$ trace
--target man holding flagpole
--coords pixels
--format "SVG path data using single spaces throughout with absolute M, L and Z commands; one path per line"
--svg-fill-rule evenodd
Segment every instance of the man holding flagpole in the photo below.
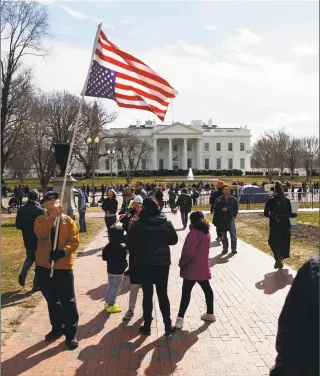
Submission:
M 45 214 L 38 217 L 35 222 L 34 230 L 38 240 L 38 245 L 36 253 L 36 276 L 42 293 L 47 302 L 50 320 L 52 327 L 52 331 L 45 336 L 46 341 L 52 341 L 58 339 L 64 334 L 66 337 L 66 346 L 70 349 L 75 349 L 78 345 L 76 334 L 79 316 L 77 310 L 74 286 L 73 265 L 76 251 L 79 245 L 79 235 L 77 227 L 75 223 L 70 217 L 63 214 L 63 210 L 59 199 L 59 195 L 56 192 L 50 191 L 44 195 L 44 206 L 46 210 Z M 55 233 L 58 233 L 58 237 L 57 248 L 53 248 Z M 54 272 L 51 278 L 51 262 L 54 261 Z M 58 226 L 57 219 L 60 215 L 60 220 Z

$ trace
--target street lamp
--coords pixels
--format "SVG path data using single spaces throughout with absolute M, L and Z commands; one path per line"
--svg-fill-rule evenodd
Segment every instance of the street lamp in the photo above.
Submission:
M 113 148 L 112 150 L 108 149 L 107 152 L 111 167 L 110 169 L 111 173 L 110 175 L 111 177 L 111 188 L 112 186 L 113 171 L 112 173 L 113 166 L 113 162 L 116 151 Z
M 92 207 L 97 207 L 98 205 L 96 204 L 95 197 L 95 180 L 94 182 L 95 176 L 95 162 L 96 164 L 95 158 L 99 141 L 99 139 L 100 138 L 96 137 L 93 139 L 90 137 L 88 137 L 87 142 L 89 149 L 91 153 L 92 173 L 92 201 L 90 205 Z

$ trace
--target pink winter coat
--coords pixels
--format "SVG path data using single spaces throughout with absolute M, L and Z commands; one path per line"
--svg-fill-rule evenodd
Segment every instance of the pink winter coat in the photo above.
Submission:
M 182 251 L 181 257 L 179 262 L 180 272 L 180 276 L 185 279 L 198 281 L 211 279 L 210 265 L 209 260 L 209 251 L 211 238 L 210 233 L 206 234 L 199 230 L 195 229 L 191 229 L 186 238 Z

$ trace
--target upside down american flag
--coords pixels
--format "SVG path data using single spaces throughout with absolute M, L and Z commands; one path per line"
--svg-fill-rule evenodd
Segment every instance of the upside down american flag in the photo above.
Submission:
M 167 109 L 170 102 L 178 93 L 168 82 L 140 60 L 122 50 L 108 39 L 101 29 L 98 34 L 98 38 L 94 50 L 94 55 L 84 95 L 86 96 L 110 99 L 116 101 L 119 107 L 144 110 L 152 112 L 163 122 Z

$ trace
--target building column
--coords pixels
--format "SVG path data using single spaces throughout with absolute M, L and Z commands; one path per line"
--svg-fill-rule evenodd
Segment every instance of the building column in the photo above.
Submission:
M 172 138 L 170 138 L 168 139 L 169 143 L 169 147 L 168 160 L 168 170 L 173 170 L 172 159 Z
M 183 170 L 187 170 L 187 139 L 185 138 L 183 139 L 184 143 L 183 152 L 182 168 Z
M 157 139 L 153 139 L 153 150 L 154 148 L 153 153 L 153 170 L 157 170 L 158 169 L 157 162 Z
M 197 165 L 199 170 L 202 170 L 203 168 L 202 164 L 201 149 L 201 139 L 199 139 L 201 138 L 197 139 Z

